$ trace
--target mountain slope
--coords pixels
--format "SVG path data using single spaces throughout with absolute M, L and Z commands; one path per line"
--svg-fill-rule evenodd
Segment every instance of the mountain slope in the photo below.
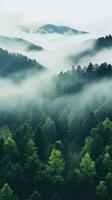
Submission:
M 74 35 L 83 34 L 87 34 L 87 32 L 83 31 L 81 31 L 71 28 L 67 26 L 60 26 L 52 24 L 46 24 L 39 27 L 34 26 L 36 27 L 29 27 L 21 26 L 22 30 L 27 33 L 31 32 L 35 33 L 46 34 L 60 34 L 65 35 L 63 34 L 70 35 Z
M 35 73 L 44 70 L 42 69 L 46 69 L 43 66 L 34 60 L 27 58 L 27 57 L 20 54 L 9 53 L 7 50 L 0 49 L 0 77 L 8 77 L 6 78 L 15 77 L 20 78 L 27 74 L 27 73 L 31 72 L 35 72 Z
M 45 50 L 40 46 L 36 45 L 26 40 L 19 38 L 13 38 L 4 36 L 0 36 L 0 47 L 5 48 L 6 48 L 6 49 L 11 47 L 11 48 L 15 49 L 20 48 L 23 50 L 28 51 L 40 51 Z
M 112 37 L 111 35 L 104 37 L 97 38 L 99 39 L 94 39 L 87 41 L 82 44 L 82 49 L 85 49 L 83 50 L 78 53 L 74 55 L 70 56 L 70 59 L 74 61 L 75 64 L 79 64 L 81 60 L 87 58 L 87 57 L 91 59 L 93 57 L 97 55 L 99 54 L 97 53 L 100 53 L 105 50 L 111 50 L 112 46 Z
M 72 35 L 77 34 L 83 34 L 87 33 L 87 32 L 75 30 L 75 29 L 65 26 L 59 26 L 51 24 L 48 24 L 44 25 L 40 27 L 38 27 L 40 28 L 36 31 L 42 34 L 47 34 L 51 33 L 64 34 Z

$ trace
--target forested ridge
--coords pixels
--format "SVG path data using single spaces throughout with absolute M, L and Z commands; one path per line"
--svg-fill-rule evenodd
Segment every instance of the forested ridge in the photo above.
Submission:
M 44 49 L 40 46 L 34 44 L 28 41 L 21 38 L 10 37 L 4 36 L 0 36 L 0 46 L 3 45 L 1 46 L 5 46 L 5 48 L 9 47 L 13 47 L 13 51 L 15 49 L 17 49 L 17 47 L 21 47 L 23 49 L 27 51 L 43 51 Z
M 6 50 L 4 50 L 0 48 L 0 77 L 11 78 L 18 77 L 18 79 L 22 77 L 24 77 L 25 73 L 28 73 L 26 72 L 30 71 L 30 73 L 34 71 L 37 72 L 43 70 L 44 68 L 41 64 L 36 61 L 36 60 L 28 58 L 27 56 L 24 56 L 18 53 L 11 53 Z
M 45 25 L 41 25 L 39 28 L 37 25 L 31 26 L 33 27 L 27 26 L 20 26 L 20 28 L 21 28 L 23 32 L 28 33 L 33 32 L 33 33 L 48 34 L 60 34 L 65 35 L 63 34 L 68 35 L 88 34 L 88 32 L 76 30 L 76 29 L 66 26 L 61 26 L 53 24 L 43 24 Z
M 9 108 L 3 109 L 1 104 L 0 107 L 1 110 L 0 115 L 0 200 L 83 200 L 111 200 L 112 198 L 112 90 L 112 64 L 103 63 L 100 65 L 93 65 L 91 62 L 88 67 L 84 67 L 78 66 L 77 68 L 73 67 L 71 71 L 62 72 L 52 78 L 52 89 L 44 91 L 44 100 L 39 104 L 37 96 L 37 103 L 34 102 L 24 105 L 19 102 L 19 104 L 15 110 Z
M 81 49 L 82 49 L 81 52 L 75 54 L 69 57 L 73 60 L 74 63 L 79 64 L 82 59 L 89 58 L 90 62 L 94 56 L 96 56 L 101 53 L 105 51 L 111 50 L 112 46 L 112 35 L 107 35 L 104 37 L 100 37 L 96 39 L 91 39 L 86 41 L 82 44 Z M 83 49 L 84 46 L 84 51 Z

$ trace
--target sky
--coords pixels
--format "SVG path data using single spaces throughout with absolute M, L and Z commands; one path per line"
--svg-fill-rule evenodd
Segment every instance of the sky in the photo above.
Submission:
M 110 23 L 112 23 L 112 0 L 0 0 L 0 14 L 1 16 L 0 23 L 5 25 L 6 21 L 8 23 L 13 20 L 13 24 L 15 21 L 19 23 L 31 23 L 33 22 L 38 24 L 45 23 L 52 23 L 68 25 L 76 26 L 82 29 L 82 28 L 86 30 L 91 29 L 97 29 L 98 31 L 101 29 L 110 29 L 111 31 Z

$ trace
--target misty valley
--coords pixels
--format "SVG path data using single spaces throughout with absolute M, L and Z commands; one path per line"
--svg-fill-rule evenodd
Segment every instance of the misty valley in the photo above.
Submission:
M 50 24 L 45 24 L 40 26 L 29 24 L 20 24 L 13 35 L 5 31 L 0 37 L 0 200 L 97 200 L 112 200 L 112 34 L 95 34 L 89 31 L 76 29 L 69 26 Z

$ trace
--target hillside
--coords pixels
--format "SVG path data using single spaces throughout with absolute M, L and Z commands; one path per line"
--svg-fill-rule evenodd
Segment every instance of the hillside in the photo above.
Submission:
M 87 57 L 90 58 L 91 61 L 91 58 L 95 56 L 99 53 L 106 50 L 110 50 L 112 47 L 112 36 L 110 35 L 108 36 L 107 36 L 96 39 L 89 40 L 83 43 L 82 46 L 82 50 L 84 47 L 84 50 L 79 52 L 78 55 L 76 52 L 76 54 L 71 56 L 71 60 L 75 61 L 74 62 L 74 64 L 76 64 L 80 63 L 81 60 L 87 58 Z M 89 43 L 89 47 L 85 47 L 88 46 Z
M 112 65 L 103 62 L 101 65 L 94 65 L 90 64 L 86 69 L 79 67 L 66 72 L 62 72 L 54 77 L 51 82 L 53 87 L 49 87 L 50 85 L 44 85 L 41 89 L 45 88 L 42 101 L 40 101 L 39 95 L 35 96 L 35 101 L 23 103 L 20 99 L 12 97 L 12 99 L 8 98 L 7 97 L 5 106 L 1 106 L 0 119 L 0 182 L 1 186 L 0 193 L 0 199 L 6 200 L 80 200 L 111 200 L 112 198 L 112 142 L 112 97 L 111 93 L 112 83 Z M 11 102 L 14 107 L 14 110 L 10 108 Z M 25 98 L 25 97 L 22 92 L 22 97 Z
M 42 34 L 50 34 L 51 32 L 51 34 L 55 33 L 60 34 L 75 35 L 80 34 L 86 34 L 87 32 L 76 30 L 72 28 L 65 26 L 59 26 L 51 24 L 48 24 L 44 25 L 38 28 L 37 32 L 41 33 Z
M 37 26 L 31 27 L 21 26 L 21 28 L 24 32 L 28 33 L 30 32 L 44 34 L 58 34 L 65 35 L 63 34 L 68 35 L 77 35 L 82 34 L 86 34 L 88 33 L 84 31 L 80 31 L 67 26 L 60 26 L 52 24 L 46 24 L 39 27 L 35 27 Z
M 13 50 L 16 49 L 20 48 L 21 49 L 27 51 L 43 51 L 44 49 L 40 46 L 34 44 L 26 40 L 19 38 L 13 38 L 4 36 L 0 36 L 0 47 L 7 49 L 8 48 L 13 48 Z
M 45 68 L 35 60 L 34 60 L 27 58 L 27 57 L 20 54 L 9 53 L 7 50 L 0 49 L 0 76 L 3 77 L 10 77 L 15 75 L 20 76 L 22 73 L 22 75 L 28 72 L 29 71 L 33 71 L 37 72 L 42 70 Z

